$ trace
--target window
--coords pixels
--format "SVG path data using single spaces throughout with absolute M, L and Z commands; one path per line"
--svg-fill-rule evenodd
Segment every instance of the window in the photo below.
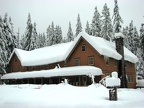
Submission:
M 17 58 L 15 58 L 15 62 L 17 62 Z
M 80 60 L 81 59 L 77 58 L 75 60 L 75 66 L 80 66 Z
M 109 63 L 109 57 L 105 56 L 104 57 L 105 63 L 108 67 Z
M 134 79 L 133 75 L 129 75 L 127 76 L 128 80 L 128 83 L 133 83 L 133 77 Z
M 29 71 L 29 67 L 27 67 L 27 71 Z
M 86 51 L 86 46 L 84 44 L 81 48 L 81 51 L 84 52 Z
M 118 61 L 116 60 L 114 60 L 114 66 L 117 67 L 118 63 Z
M 41 70 L 44 70 L 45 67 L 43 66 L 41 66 Z
M 94 58 L 95 57 L 92 56 L 88 57 L 88 65 L 94 65 Z
M 130 65 L 131 69 L 133 66 L 133 64 L 131 62 Z
M 47 69 L 49 69 L 49 65 L 47 65 Z
M 33 65 L 32 70 L 35 70 L 35 67 Z

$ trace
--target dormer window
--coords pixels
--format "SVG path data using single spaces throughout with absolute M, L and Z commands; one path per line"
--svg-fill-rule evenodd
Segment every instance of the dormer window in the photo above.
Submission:
M 87 51 L 86 50 L 86 46 L 84 45 L 82 45 L 81 50 L 83 52 Z

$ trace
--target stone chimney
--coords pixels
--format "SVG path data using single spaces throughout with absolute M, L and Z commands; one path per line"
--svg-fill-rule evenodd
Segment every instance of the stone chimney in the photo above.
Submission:
M 115 33 L 115 39 L 116 49 L 118 53 L 122 56 L 121 60 L 118 61 L 118 76 L 121 80 L 121 87 L 123 88 L 127 88 L 127 82 L 125 68 L 124 53 L 124 42 L 123 41 L 124 37 L 122 33 Z

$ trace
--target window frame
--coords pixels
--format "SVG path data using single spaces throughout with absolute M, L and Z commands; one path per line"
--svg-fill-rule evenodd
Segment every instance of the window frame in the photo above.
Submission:
M 127 75 L 127 79 L 128 83 L 133 83 L 134 81 L 134 76 L 130 74 L 131 75 Z
M 94 61 L 94 56 L 89 56 L 88 59 L 88 65 L 94 65 L 95 64 Z
M 106 66 L 109 66 L 109 59 L 111 58 L 104 56 L 104 61 Z
M 81 50 L 82 52 L 86 52 L 86 45 L 82 45 L 81 48 Z
M 130 63 L 130 67 L 132 70 L 133 66 L 133 63 Z
M 17 62 L 17 58 L 15 58 L 14 61 Z
M 76 58 L 74 59 L 75 61 L 75 66 L 80 66 L 80 58 Z
M 118 61 L 114 59 L 114 67 L 117 67 L 118 65 Z

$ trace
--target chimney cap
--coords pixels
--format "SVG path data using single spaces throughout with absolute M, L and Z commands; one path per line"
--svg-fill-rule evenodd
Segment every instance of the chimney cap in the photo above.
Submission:
M 124 37 L 123 33 L 119 32 L 120 33 L 115 33 L 115 37 L 116 39 L 119 38 L 124 38 Z

